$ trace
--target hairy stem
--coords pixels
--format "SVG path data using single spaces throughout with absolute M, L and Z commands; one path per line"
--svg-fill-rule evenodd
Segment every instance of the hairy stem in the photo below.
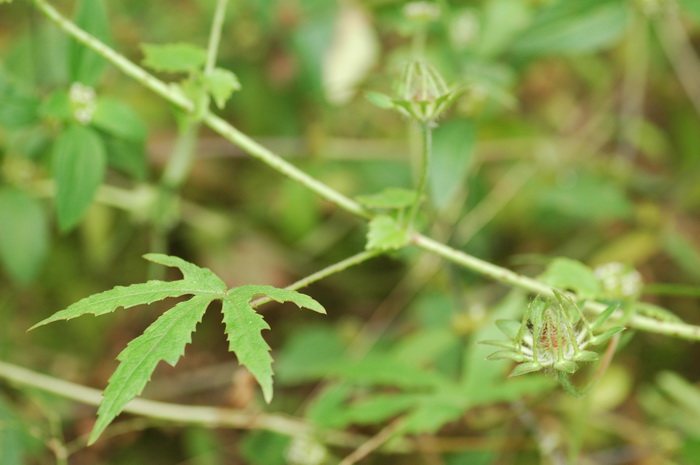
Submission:
M 212 427 L 222 427 L 265 430 L 291 436 L 302 436 L 310 434 L 319 434 L 326 443 L 347 447 L 356 447 L 367 441 L 366 437 L 340 431 L 327 430 L 323 432 L 314 431 L 313 426 L 302 420 L 278 414 L 274 415 L 256 412 L 246 413 L 237 410 L 211 407 L 191 406 L 140 399 L 134 399 L 125 406 L 124 411 L 156 419 L 188 424 L 197 424 Z M 22 386 L 40 389 L 81 403 L 98 406 L 103 399 L 101 391 L 28 370 L 12 364 L 0 362 L 0 378 L 6 379 Z M 399 449 L 407 447 L 405 443 Z
M 432 152 L 432 129 L 429 122 L 421 122 L 422 146 L 422 152 L 420 172 L 420 176 L 415 200 L 409 216 L 409 227 L 413 228 L 419 208 L 425 194 L 430 167 L 430 163 Z
M 303 288 L 322 279 L 368 260 L 383 253 L 382 251 L 374 250 L 370 251 L 364 251 L 356 254 L 346 259 L 327 267 L 299 280 L 284 289 L 295 290 Z M 252 301 L 252 306 L 256 307 L 272 301 L 268 296 Z
M 362 218 L 369 218 L 373 216 L 358 203 L 305 173 L 255 141 L 222 119 L 206 110 L 202 122 L 223 137 L 282 174 L 296 181 L 341 208 Z M 66 32 L 104 57 L 120 70 L 172 103 L 188 111 L 194 110 L 194 104 L 177 89 L 155 78 L 140 67 L 81 29 L 62 15 L 44 0 L 32 0 L 39 10 Z M 538 280 L 523 276 L 506 269 L 477 258 L 419 234 L 413 234 L 412 242 L 417 246 L 500 282 L 547 296 L 553 296 L 554 289 Z M 700 341 L 700 327 L 682 323 L 661 321 L 635 314 L 630 321 L 630 326 L 646 331 Z M 602 313 L 606 307 L 596 302 L 588 302 L 585 308 L 594 313 Z
M 203 123 L 226 139 L 238 146 L 248 153 L 282 174 L 298 182 L 327 200 L 337 205 L 341 208 L 360 217 L 368 218 L 372 216 L 357 202 L 331 188 L 292 165 L 235 128 L 227 122 L 206 110 L 203 117 Z M 37 7 L 51 20 L 67 33 L 102 56 L 127 75 L 178 107 L 191 112 L 195 110 L 195 104 L 178 89 L 158 79 L 102 42 L 90 35 L 63 16 L 54 8 L 44 0 L 32 0 Z

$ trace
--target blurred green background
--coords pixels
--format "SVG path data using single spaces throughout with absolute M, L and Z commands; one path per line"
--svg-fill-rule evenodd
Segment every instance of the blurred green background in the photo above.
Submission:
M 638 269 L 647 284 L 643 300 L 670 309 L 687 322 L 699 324 L 700 267 L 700 0 L 530 0 L 436 1 L 439 15 L 424 21 L 406 14 L 407 2 L 391 0 L 231 0 L 217 64 L 235 72 L 243 86 L 219 113 L 229 122 L 312 175 L 351 197 L 414 184 L 420 149 L 416 129 L 399 115 L 373 106 L 364 96 L 365 91 L 393 92 L 402 64 L 420 48 L 452 86 L 463 86 L 465 92 L 435 130 L 429 198 L 420 222 L 427 234 L 478 257 L 535 277 L 555 256 L 568 256 L 592 266 L 621 261 Z M 264 312 L 273 329 L 265 334 L 276 360 L 276 401 L 264 407 L 256 389 L 228 353 L 219 317 L 206 316 L 178 367 L 159 367 L 144 396 L 173 402 L 224 406 L 301 415 L 316 425 L 373 435 L 410 403 L 415 432 L 427 445 L 409 454 L 376 454 L 360 463 L 509 464 L 553 463 L 579 449 L 582 464 L 691 464 L 700 462 L 700 399 L 697 344 L 640 332 L 628 338 L 599 387 L 585 402 L 553 390 L 544 377 L 526 383 L 505 379 L 504 365 L 486 361 L 472 342 L 489 331 L 494 314 L 517 315 L 524 296 L 510 294 L 506 287 L 410 248 L 364 263 L 306 289 L 329 310 L 327 319 L 272 306 Z M 177 136 L 178 121 L 172 107 L 109 65 L 94 86 L 97 96 L 116 99 L 131 108 L 149 131 L 146 141 L 112 146 L 104 185 L 115 188 L 99 194 L 75 230 L 59 233 L 49 184 L 51 143 L 63 128 L 50 111 L 51 96 L 70 87 L 70 40 L 26 1 L 0 5 L 0 359 L 101 389 L 114 369 L 116 354 L 166 307 L 157 305 L 61 323 L 26 334 L 27 327 L 82 298 L 113 286 L 145 281 L 148 269 L 141 255 L 152 250 L 153 220 L 145 209 L 118 207 L 120 192 L 137 200 L 156 183 Z M 283 286 L 363 249 L 366 225 L 256 161 L 208 130 L 202 129 L 194 167 L 182 190 L 181 217 L 167 237 L 167 252 L 212 269 L 230 286 L 250 283 Z M 56 463 L 51 443 L 65 444 L 72 464 L 289 464 L 289 438 L 268 433 L 195 428 L 153 423 L 129 417 L 115 426 L 115 435 L 85 449 L 83 436 L 91 426 L 94 410 L 35 391 L 22 391 L 3 384 L 0 391 L 0 453 L 3 464 Z M 134 62 L 142 61 L 141 43 L 189 42 L 206 47 L 215 1 L 106 1 L 109 44 Z M 468 376 L 472 384 L 503 388 L 490 396 L 471 386 L 474 399 L 441 417 L 435 399 L 448 403 L 449 396 L 420 397 L 427 388 L 408 367 L 402 384 L 402 366 L 426 368 L 449 379 Z M 374 370 L 399 373 L 390 380 L 356 374 Z M 55 1 L 59 10 L 71 16 L 77 2 Z M 548 452 L 542 450 L 543 437 L 555 437 L 558 445 Z M 331 447 L 330 464 L 350 451 Z M 409 393 L 392 406 L 389 398 L 396 392 Z

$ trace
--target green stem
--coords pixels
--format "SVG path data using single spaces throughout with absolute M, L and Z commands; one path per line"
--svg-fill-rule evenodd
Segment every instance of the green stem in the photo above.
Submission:
M 358 203 L 346 196 L 336 191 L 297 168 L 241 132 L 225 121 L 206 110 L 202 121 L 213 130 L 248 153 L 282 174 L 298 182 L 327 200 L 347 211 L 363 218 L 370 218 L 371 214 Z M 179 89 L 160 80 L 89 34 L 64 17 L 54 8 L 44 0 L 32 0 L 37 7 L 51 20 L 67 33 L 99 54 L 128 76 L 140 83 L 173 104 L 187 111 L 191 112 L 195 110 L 195 104 L 183 94 Z
M 322 440 L 328 443 L 346 447 L 356 447 L 367 441 L 366 437 L 340 431 L 329 430 L 319 433 L 308 422 L 284 415 L 255 412 L 245 412 L 217 407 L 192 406 L 140 399 L 131 400 L 125 407 L 123 411 L 156 419 L 188 424 L 197 424 L 212 427 L 224 427 L 246 429 L 265 430 L 291 436 L 305 436 L 309 434 L 320 434 Z M 34 388 L 85 404 L 99 406 L 103 399 L 101 391 L 28 370 L 18 366 L 0 361 L 0 377 L 20 385 Z M 393 449 L 394 451 L 405 450 L 408 444 L 404 443 Z
M 331 275 L 342 271 L 348 268 L 359 264 L 383 253 L 383 251 L 373 250 L 371 251 L 364 251 L 356 254 L 346 259 L 322 269 L 286 287 L 285 289 L 292 290 L 300 289 Z M 256 307 L 272 301 L 270 297 L 263 297 L 252 302 L 252 306 Z
M 218 50 L 221 38 L 221 33 L 225 17 L 226 8 L 228 4 L 228 0 L 218 0 L 214 14 L 207 51 L 207 60 L 205 66 L 205 74 L 210 73 L 215 67 Z
M 409 219 L 409 227 L 414 228 L 417 215 L 420 205 L 425 195 L 430 168 L 430 164 L 432 153 L 432 130 L 430 122 L 421 122 L 422 146 L 422 154 L 420 172 L 420 176 L 415 200 L 410 212 Z
M 371 218 L 371 214 L 358 203 L 305 173 L 244 134 L 217 116 L 208 111 L 203 115 L 203 122 L 213 130 L 231 142 L 280 173 L 296 181 L 341 208 L 362 218 Z M 106 45 L 93 37 L 62 16 L 44 0 L 32 0 L 41 11 L 61 28 L 80 42 L 94 50 L 123 72 L 175 105 L 189 111 L 194 110 L 194 104 L 181 91 L 159 80 Z M 526 277 L 484 261 L 419 234 L 413 234 L 413 241 L 415 245 L 498 281 L 533 292 L 549 296 L 553 296 L 553 288 L 532 278 Z M 700 341 L 700 327 L 683 323 L 662 321 L 635 314 L 630 321 L 630 326 L 646 331 Z M 607 306 L 594 302 L 588 302 L 585 308 L 594 313 L 602 313 Z
M 553 298 L 555 289 L 535 279 L 518 274 L 508 269 L 500 267 L 450 247 L 418 233 L 413 233 L 411 240 L 413 244 L 425 250 L 432 252 L 464 267 L 495 280 L 530 292 L 539 294 Z M 700 340 L 700 327 L 680 322 L 662 321 L 636 314 L 629 320 L 629 325 L 634 328 L 651 332 L 693 340 Z M 585 309 L 595 314 L 603 313 L 608 307 L 604 304 L 592 301 L 586 301 Z M 623 313 L 619 310 L 612 314 L 613 319 L 621 319 Z M 562 292 L 572 298 L 576 297 Z

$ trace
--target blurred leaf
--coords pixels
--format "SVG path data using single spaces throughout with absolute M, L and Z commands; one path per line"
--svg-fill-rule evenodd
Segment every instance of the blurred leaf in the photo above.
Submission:
M 472 122 L 462 119 L 453 119 L 434 130 L 431 166 L 429 176 L 431 199 L 434 205 L 441 208 L 453 201 L 460 188 L 465 188 L 466 179 L 474 152 L 474 148 L 476 139 L 475 128 Z
M 67 121 L 72 119 L 72 109 L 68 93 L 64 90 L 60 89 L 50 93 L 42 103 L 40 109 L 41 116 L 45 118 L 52 118 L 61 121 Z
M 512 49 L 514 53 L 527 56 L 558 53 L 569 54 L 591 52 L 606 47 L 618 39 L 624 32 L 628 24 L 628 15 L 626 5 L 621 0 L 578 0 L 574 2 L 566 1 L 552 2 L 537 14 L 532 24 L 518 36 Z
M 353 391 L 353 387 L 346 383 L 329 383 L 322 387 L 320 392 L 315 396 L 306 409 L 306 417 L 315 425 L 320 428 L 343 428 L 350 424 L 352 420 L 346 401 Z
M 319 97 L 323 97 L 323 90 L 321 70 L 323 69 L 323 58 L 326 50 L 332 39 L 334 22 L 334 13 L 329 9 L 324 7 L 324 11 L 308 16 L 295 27 L 291 37 L 291 45 L 298 62 L 301 66 L 300 83 L 304 86 L 306 91 Z M 337 2 L 323 2 L 333 7 Z
M 143 142 L 147 136 L 147 131 L 146 126 L 141 117 L 128 106 L 120 101 L 108 97 L 98 98 L 96 110 L 92 120 L 93 125 L 111 135 L 133 142 Z
M 3 395 L 0 395 L 0 450 L 2 454 L 2 465 L 23 465 L 27 463 L 25 455 L 27 453 L 26 440 L 27 433 L 24 432 L 25 427 L 21 422 L 20 418 L 14 411 Z
M 68 46 L 68 65 L 71 82 L 79 82 L 88 86 L 95 86 L 106 65 L 106 60 L 86 46 L 71 37 Z M 95 38 L 109 45 L 110 40 L 109 23 L 103 0 L 79 0 L 74 20 L 77 25 Z
M 438 386 L 448 382 L 445 378 L 432 371 L 425 370 L 402 362 L 392 356 L 369 355 L 361 360 L 353 361 L 349 360 L 337 363 L 333 366 L 328 367 L 328 375 L 339 378 L 345 381 L 350 381 L 366 385 L 379 385 L 400 387 L 405 389 L 412 388 L 424 388 Z
M 548 266 L 544 273 L 539 276 L 540 281 L 563 290 L 572 290 L 581 297 L 589 298 L 597 296 L 600 292 L 600 285 L 598 280 L 592 270 L 581 262 L 571 259 L 563 257 L 559 257 L 554 259 Z
M 32 281 L 40 270 L 45 258 L 49 244 L 49 229 L 46 215 L 41 203 L 24 191 L 14 187 L 4 186 L 0 188 L 0 242 L 0 259 L 11 277 L 21 284 L 26 284 Z
M 614 240 L 604 243 L 601 247 L 590 260 L 591 264 L 596 266 L 608 263 L 615 262 L 635 264 L 644 263 L 660 251 L 659 236 L 656 231 L 646 230 L 632 230 L 626 234 L 621 235 Z
M 386 421 L 395 416 L 411 409 L 418 403 L 422 395 L 414 393 L 395 393 L 393 394 L 376 394 L 355 401 L 346 406 L 347 411 L 346 416 L 347 422 L 346 426 L 351 424 L 366 425 L 374 424 Z
M 434 361 L 447 350 L 451 348 L 454 344 L 459 342 L 459 338 L 456 333 L 448 328 L 421 328 L 413 333 L 402 338 L 396 345 L 392 352 L 397 361 L 416 366 L 421 366 Z
M 52 173 L 56 186 L 56 209 L 60 230 L 65 232 L 73 228 L 81 220 L 92 201 L 104 177 L 106 168 L 106 155 L 103 142 L 92 129 L 75 124 L 66 128 L 59 136 L 54 145 L 52 156 Z
M 206 50 L 200 47 L 187 43 L 174 43 L 170 44 L 140 44 L 144 55 L 143 64 L 148 67 L 156 71 L 174 73 L 191 73 L 203 67 L 206 61 Z
M 117 169 L 139 181 L 145 181 L 148 174 L 148 162 L 145 150 L 145 146 L 144 142 L 133 142 L 118 138 L 104 135 L 103 140 L 109 165 Z
M 234 91 L 240 90 L 241 86 L 236 76 L 233 72 L 220 68 L 216 68 L 210 73 L 206 74 L 203 78 L 205 88 L 213 97 L 218 108 L 223 108 L 226 102 L 230 97 Z
M 395 250 L 403 247 L 408 243 L 409 239 L 408 231 L 397 222 L 394 218 L 385 215 L 381 215 L 372 219 L 369 224 L 369 229 L 367 235 L 367 250 Z
M 346 348 L 340 339 L 338 334 L 332 327 L 320 326 L 300 327 L 290 334 L 287 342 L 279 353 L 276 360 L 276 373 L 277 379 L 280 383 L 293 384 L 320 378 L 324 376 L 330 366 L 334 365 L 343 360 Z M 323 346 L 323 350 L 318 349 Z
M 549 210 L 554 210 L 559 214 L 583 220 L 599 221 L 630 218 L 633 210 L 632 206 L 621 186 L 609 180 L 588 173 L 580 173 L 567 180 L 543 190 L 539 198 L 541 206 Z
M 678 374 L 670 371 L 664 371 L 657 376 L 657 382 L 661 389 L 679 405 L 682 407 L 686 414 L 695 416 L 700 420 L 700 388 L 690 383 Z
M 476 50 L 480 55 L 492 57 L 499 54 L 504 51 L 518 32 L 528 25 L 531 14 L 529 6 L 524 2 L 520 0 L 492 0 L 483 5 L 482 20 Z
M 272 398 L 272 358 L 269 353 L 270 348 L 262 337 L 261 331 L 270 328 L 260 314 L 253 309 L 250 302 L 255 296 L 262 295 L 267 296 L 278 302 L 292 302 L 302 308 L 306 308 L 325 315 L 325 309 L 316 301 L 310 297 L 292 290 L 279 289 L 271 286 L 259 285 L 247 285 L 234 288 L 228 291 L 228 296 L 224 300 L 222 310 L 224 317 L 225 331 L 228 336 L 229 344 L 229 350 L 235 353 L 240 364 L 244 365 L 255 378 L 262 388 L 265 401 L 269 403 Z
M 662 245 L 665 251 L 683 271 L 689 275 L 694 281 L 700 281 L 700 250 L 697 246 L 697 241 L 693 242 L 688 239 L 680 232 L 670 228 L 665 231 L 662 237 Z
M 143 334 L 132 340 L 117 358 L 120 362 L 117 368 L 110 378 L 109 383 L 103 394 L 104 398 L 98 410 L 98 419 L 91 433 L 89 442 L 94 443 L 109 424 L 122 410 L 127 403 L 142 392 L 159 362 L 164 361 L 173 366 L 184 353 L 186 345 L 191 342 L 191 336 L 212 299 L 210 295 L 196 295 L 189 300 L 180 302 L 161 316 L 145 330 Z
M 39 100 L 35 97 L 26 93 L 19 91 L 16 87 L 5 81 L 4 75 L 0 74 L 0 126 L 10 129 L 15 129 L 29 126 L 37 122 L 38 118 Z
M 188 462 L 192 465 L 217 465 L 223 463 L 222 444 L 218 438 L 215 430 L 203 427 L 192 427 L 185 430 L 184 443 L 184 447 L 187 453 L 190 458 Z
M 414 190 L 410 190 L 401 188 L 395 188 L 389 187 L 376 194 L 361 195 L 356 197 L 357 201 L 370 208 L 381 209 L 400 209 L 408 207 L 415 203 L 417 194 Z
M 288 465 L 285 454 L 285 452 L 291 440 L 289 436 L 267 431 L 253 431 L 245 435 L 245 436 L 240 442 L 240 447 L 241 453 L 247 464 L 254 465 Z
M 434 434 L 447 423 L 455 420 L 462 416 L 468 407 L 468 399 L 459 393 L 443 389 L 429 395 L 422 396 L 420 400 L 411 412 L 407 414 L 402 430 L 408 433 L 421 434 L 421 433 Z

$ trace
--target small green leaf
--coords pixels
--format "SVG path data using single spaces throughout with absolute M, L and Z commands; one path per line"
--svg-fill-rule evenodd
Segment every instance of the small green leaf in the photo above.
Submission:
M 105 134 L 103 138 L 107 155 L 109 166 L 121 171 L 138 181 L 145 181 L 149 170 L 145 144 L 144 142 L 134 142 L 111 136 Z
M 269 329 L 269 325 L 264 321 L 263 317 L 254 310 L 250 302 L 255 296 L 265 295 L 279 302 L 292 302 L 301 307 L 325 314 L 325 309 L 314 299 L 299 292 L 262 285 L 247 285 L 231 289 L 223 302 L 222 309 L 225 331 L 228 336 L 230 351 L 234 352 L 238 358 L 240 364 L 245 365 L 261 386 L 266 403 L 270 402 L 273 394 L 272 383 L 272 358 L 269 353 L 270 349 L 261 334 L 262 330 Z
M 213 97 L 217 107 L 222 108 L 224 107 L 226 102 L 230 97 L 234 91 L 240 90 L 241 86 L 236 76 L 233 72 L 220 68 L 215 68 L 212 72 L 205 75 L 203 79 L 205 88 Z
M 191 341 L 191 336 L 209 304 L 217 296 L 207 295 L 197 295 L 189 300 L 181 302 L 166 312 L 147 328 L 142 335 L 132 340 L 117 358 L 121 363 L 110 378 L 109 383 L 104 392 L 104 398 L 98 410 L 98 419 L 90 435 L 89 444 L 94 443 L 107 426 L 122 410 L 127 403 L 142 392 L 158 363 L 162 360 L 173 366 L 184 353 L 185 346 Z
M 138 114 L 129 107 L 120 101 L 112 98 L 105 97 L 98 100 L 97 105 L 92 121 L 93 125 L 111 135 L 133 142 L 141 142 L 145 140 L 147 135 L 147 130 L 145 124 Z
M 512 350 L 515 344 L 513 341 L 507 340 L 485 340 L 483 341 L 479 341 L 476 343 L 483 345 L 489 345 L 506 349 L 510 349 Z
M 591 345 L 598 345 L 604 343 L 615 335 L 627 329 L 623 327 L 615 327 L 609 329 L 601 334 L 596 336 L 591 339 Z
M 4 79 L 0 76 L 0 106 L 0 126 L 12 129 L 26 127 L 36 123 L 39 110 L 40 102 L 37 98 L 21 91 L 16 88 L 12 84 L 4 82 Z
M 57 90 L 50 93 L 42 103 L 39 111 L 41 116 L 45 118 L 52 118 L 61 121 L 66 121 L 72 119 L 72 113 L 71 104 L 68 92 L 64 90 Z
M 173 43 L 171 44 L 142 44 L 141 46 L 145 57 L 143 61 L 144 65 L 156 71 L 162 72 L 179 73 L 190 73 L 202 68 L 206 61 L 206 50 L 200 47 L 187 43 Z
M 529 56 L 553 53 L 565 53 L 569 54 L 591 52 L 607 46 L 614 42 L 625 30 L 628 24 L 629 10 L 623 2 L 617 1 L 585 0 L 579 0 L 575 2 L 553 2 L 547 7 L 542 9 L 535 19 L 532 25 L 517 36 L 512 50 L 517 54 Z
M 487 360 L 512 360 L 516 362 L 524 362 L 528 359 L 525 356 L 511 349 L 509 350 L 501 350 L 493 353 L 486 357 Z
M 413 190 L 389 187 L 391 188 L 386 188 L 378 193 L 358 196 L 355 198 L 362 204 L 370 208 L 383 209 L 400 209 L 408 207 L 415 204 L 417 193 Z
M 545 283 L 558 288 L 565 289 L 570 289 L 574 291 L 581 297 L 592 297 L 597 296 L 600 292 L 600 284 L 593 271 L 581 262 L 572 259 L 560 257 L 553 260 L 542 275 L 540 275 L 540 280 Z
M 372 219 L 369 224 L 369 230 L 367 236 L 367 250 L 391 250 L 400 249 L 409 243 L 409 232 L 403 227 L 392 217 L 385 215 L 381 215 Z
M 525 362 L 527 363 L 522 363 L 516 366 L 510 374 L 509 376 L 512 377 L 521 375 L 535 372 L 540 370 L 543 368 L 541 364 L 537 362 Z
M 98 81 L 107 62 L 105 59 L 85 45 L 71 38 L 68 47 L 68 58 L 70 78 L 72 82 L 78 82 L 93 87 Z M 78 5 L 74 21 L 81 28 L 92 36 L 107 44 L 110 42 L 109 23 L 103 0 L 81 0 Z
M 394 107 L 393 99 L 389 96 L 385 94 L 371 91 L 367 91 L 365 95 L 368 100 L 373 104 L 383 109 L 393 109 Z
M 225 284 L 212 272 L 208 269 L 198 267 L 177 257 L 160 254 L 146 254 L 145 258 L 156 263 L 171 267 L 178 267 L 182 272 L 185 279 L 169 282 L 154 280 L 128 286 L 117 286 L 110 290 L 92 295 L 77 302 L 34 325 L 30 330 L 58 320 L 69 320 L 87 314 L 92 314 L 96 316 L 110 313 L 121 307 L 128 308 L 138 305 L 147 304 L 170 297 L 174 297 L 191 294 L 219 295 L 222 299 L 226 290 Z
M 600 356 L 596 352 L 590 351 L 586 351 L 584 350 L 575 355 L 574 355 L 573 359 L 574 361 L 583 362 L 591 362 L 599 360 Z
M 496 326 L 509 338 L 513 340 L 517 339 L 520 333 L 522 323 L 519 321 L 508 319 L 500 319 L 495 321 Z
M 558 361 L 553 364 L 553 368 L 557 370 L 565 372 L 571 374 L 575 372 L 577 368 L 576 364 L 569 360 L 565 360 L 563 359 Z
M 104 145 L 98 135 L 92 129 L 75 124 L 68 127 L 57 139 L 54 146 L 52 158 L 52 172 L 56 187 L 56 206 L 59 226 L 63 233 L 73 228 L 83 217 L 104 177 L 106 168 L 106 156 Z
M 617 305 L 611 305 L 604 311 L 599 315 L 596 318 L 590 325 L 591 329 L 595 331 L 602 326 L 605 322 L 612 314 L 618 307 Z
M 49 242 L 49 228 L 45 213 L 41 203 L 24 191 L 14 187 L 6 186 L 0 188 L 0 232 L 0 260 L 12 278 L 22 284 L 30 283 L 39 271 L 46 255 Z

